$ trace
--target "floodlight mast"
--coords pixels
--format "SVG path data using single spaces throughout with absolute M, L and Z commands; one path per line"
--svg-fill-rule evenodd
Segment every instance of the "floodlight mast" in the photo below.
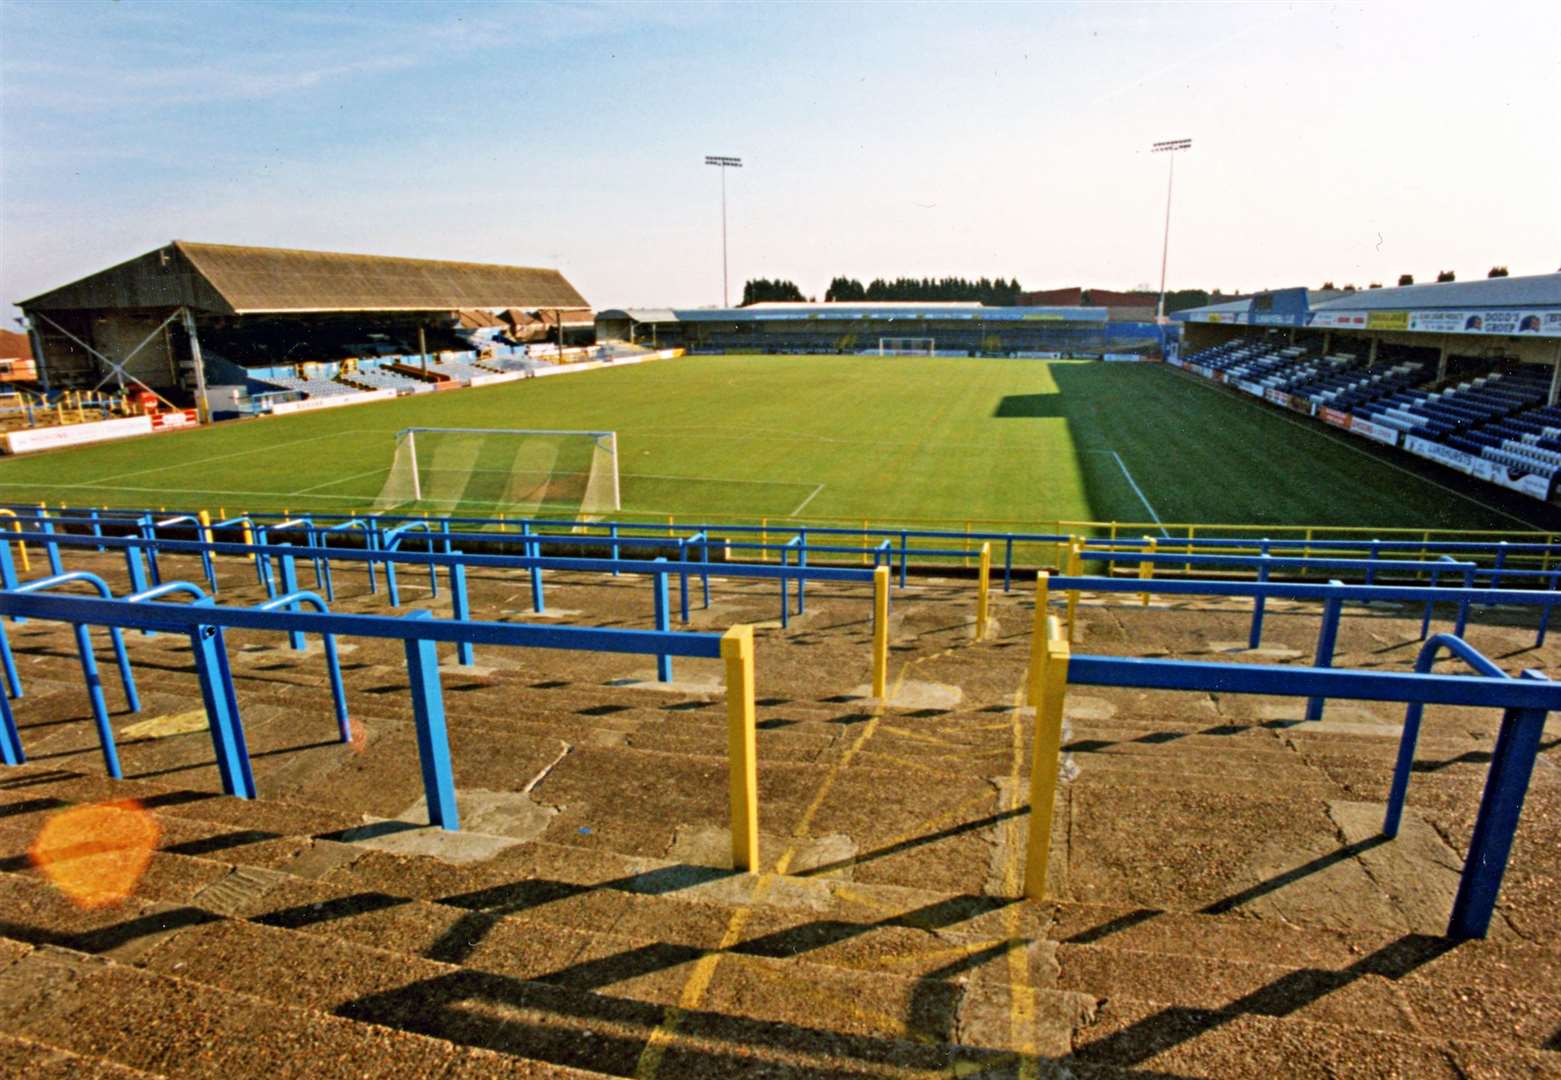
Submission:
M 1190 149 L 1192 139 L 1178 139 L 1152 143 L 1151 153 L 1167 152 L 1171 154 L 1167 194 L 1167 203 L 1162 254 L 1162 269 L 1159 300 L 1157 310 L 1157 321 L 1164 321 L 1165 315 L 1166 279 L 1172 191 L 1174 180 L 1174 152 Z
M 728 282 L 726 200 L 725 169 L 742 167 L 742 160 L 737 157 L 718 155 L 705 155 L 706 166 L 715 166 L 721 169 L 722 219 L 723 303 L 723 307 L 729 306 L 729 289 Z

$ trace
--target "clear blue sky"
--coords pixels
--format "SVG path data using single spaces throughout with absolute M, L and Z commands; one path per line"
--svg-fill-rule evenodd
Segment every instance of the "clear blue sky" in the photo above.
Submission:
M 1076 284 L 1124 288 L 1158 279 L 1166 161 L 1146 153 L 1154 139 L 1191 136 L 1195 147 L 1178 159 L 1170 286 L 1239 288 L 1432 277 L 1443 268 L 1471 278 L 1502 262 L 1518 275 L 1561 268 L 1561 21 L 1550 4 L 941 5 L 65 3 L 0 0 L 0 301 L 11 302 L 177 238 L 561 267 L 595 306 L 718 303 L 720 295 L 719 178 L 704 153 L 742 155 L 748 167 L 728 174 L 732 277 L 787 277 L 820 296 L 832 275 L 1005 275 L 1031 288 Z

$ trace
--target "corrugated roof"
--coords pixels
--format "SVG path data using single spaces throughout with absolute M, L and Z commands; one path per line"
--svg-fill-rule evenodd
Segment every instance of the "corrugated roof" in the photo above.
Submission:
M 1548 274 L 1417 285 L 1356 291 L 1327 301 L 1312 303 L 1312 310 L 1395 310 L 1447 308 L 1451 309 L 1515 307 L 1561 307 L 1561 273 Z
M 461 262 L 175 241 L 170 245 L 18 304 L 32 310 L 182 306 L 228 314 L 364 311 L 448 311 L 466 308 L 541 307 L 582 308 L 589 304 L 557 270 Z
M 640 323 L 666 323 L 678 321 L 677 314 L 671 309 L 637 308 L 627 309 L 607 309 L 597 313 L 597 319 L 630 320 Z

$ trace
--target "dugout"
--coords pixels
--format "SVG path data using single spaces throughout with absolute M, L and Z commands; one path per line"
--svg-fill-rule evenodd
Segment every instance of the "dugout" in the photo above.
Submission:
M 248 368 L 327 361 L 353 356 L 471 348 L 472 311 L 509 309 L 539 313 L 542 324 L 577 329 L 581 312 L 590 306 L 557 269 L 175 241 L 158 249 L 18 303 L 28 321 L 39 381 L 47 389 L 139 384 L 174 402 L 200 404 L 206 382 L 228 381 Z
M 1561 397 L 1561 273 L 1354 291 L 1324 291 L 1295 288 L 1266 291 L 1241 300 L 1180 311 L 1172 317 L 1183 325 L 1182 356 L 1187 356 L 1236 341 L 1260 339 L 1301 346 L 1316 355 L 1347 354 L 1374 364 L 1407 359 L 1422 362 L 1438 381 L 1459 376 L 1463 371 L 1542 364 L 1552 373 L 1550 403 Z

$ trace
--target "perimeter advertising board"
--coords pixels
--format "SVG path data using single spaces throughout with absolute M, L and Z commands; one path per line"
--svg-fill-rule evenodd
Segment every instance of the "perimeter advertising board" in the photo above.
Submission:
M 1364 437 L 1393 446 L 1398 445 L 1400 431 L 1393 428 L 1377 424 L 1358 416 L 1353 416 L 1350 427 L 1351 431 Z
M 4 436 L 6 453 L 17 454 L 130 437 L 152 433 L 152 420 L 144 415 L 135 417 L 52 427 L 14 431 Z

